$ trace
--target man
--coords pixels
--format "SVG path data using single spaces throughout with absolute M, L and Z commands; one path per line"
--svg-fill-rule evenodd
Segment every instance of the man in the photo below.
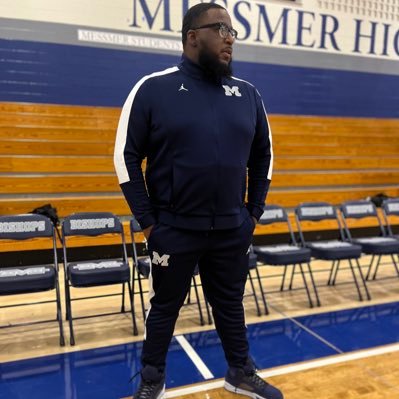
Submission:
M 150 295 L 150 306 L 147 313 L 142 358 L 141 384 L 134 399 L 162 399 L 165 388 L 165 359 L 178 314 L 187 294 L 194 269 L 198 265 L 205 294 L 212 307 L 215 323 L 229 367 L 225 380 L 225 389 L 259 399 L 282 399 L 281 391 L 260 379 L 249 356 L 242 300 L 248 271 L 248 250 L 256 222 L 261 216 L 271 177 L 272 163 L 271 137 L 262 101 L 256 89 L 247 82 L 231 77 L 232 46 L 237 35 L 226 9 L 213 3 L 201 3 L 189 9 L 183 20 L 182 37 L 184 51 L 181 63 L 177 66 L 142 78 L 133 89 L 124 104 L 117 132 L 114 161 L 120 184 L 129 206 L 143 229 L 151 258 Z M 144 182 L 141 166 L 145 156 L 148 160 Z M 245 204 L 247 169 L 248 167 L 248 198 Z

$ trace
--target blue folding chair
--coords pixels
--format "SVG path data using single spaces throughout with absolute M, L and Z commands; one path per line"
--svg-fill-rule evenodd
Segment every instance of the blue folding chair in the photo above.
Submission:
M 62 232 L 65 276 L 65 284 L 66 316 L 69 323 L 70 331 L 70 339 L 71 345 L 75 345 L 72 310 L 72 301 L 86 299 L 91 299 L 112 296 L 122 296 L 121 308 L 120 312 L 125 312 L 125 290 L 127 285 L 130 302 L 130 310 L 132 318 L 133 328 L 133 334 L 138 335 L 130 277 L 131 277 L 126 248 L 126 245 L 123 227 L 120 221 L 114 214 L 107 212 L 88 212 L 84 213 L 75 213 L 65 218 L 62 224 Z M 98 236 L 115 234 L 118 238 L 121 254 L 120 258 L 107 259 L 85 260 L 80 260 L 68 261 L 68 255 L 69 250 L 68 245 L 69 238 L 73 236 L 80 236 L 93 237 L 94 241 Z M 92 296 L 81 298 L 72 299 L 70 287 L 80 288 L 110 285 L 118 285 L 122 285 L 122 292 L 112 294 Z M 97 316 L 101 315 L 94 315 L 75 318 L 76 319 Z M 117 312 L 104 314 L 107 315 L 118 313 Z
M 350 242 L 345 237 L 344 232 L 336 210 L 332 205 L 326 202 L 307 202 L 299 205 L 295 210 L 296 221 L 302 245 L 311 250 L 312 257 L 322 260 L 332 261 L 330 272 L 327 285 L 335 285 L 342 259 L 348 261 L 353 278 L 358 294 L 359 300 L 363 301 L 363 298 L 352 261 L 356 265 L 361 283 L 367 298 L 371 299 L 359 262 L 362 250 L 361 246 Z M 326 220 L 334 221 L 333 234 L 337 237 L 334 239 L 328 239 L 316 241 L 310 241 L 305 239 L 305 233 L 302 227 L 302 222 L 319 223 Z
M 58 264 L 55 232 L 52 222 L 45 216 L 34 214 L 26 214 L 24 215 L 13 215 L 0 217 L 0 240 L 8 240 L 11 246 L 13 242 L 25 240 L 31 240 L 42 238 L 48 240 L 52 248 L 51 263 L 20 266 L 18 256 L 13 265 L 9 267 L 0 266 L 0 296 L 11 295 L 17 296 L 29 293 L 37 293 L 47 291 L 54 290 L 55 294 L 55 299 L 37 302 L 29 302 L 10 305 L 0 306 L 0 308 L 6 308 L 18 306 L 39 305 L 46 303 L 56 303 L 56 321 L 58 321 L 60 338 L 59 342 L 62 347 L 65 344 L 62 321 L 60 294 L 58 275 Z M 35 324 L 35 322 L 31 322 L 23 324 Z M 48 322 L 46 321 L 39 321 L 38 323 Z M 10 327 L 10 324 L 2 327 Z
M 259 261 L 267 265 L 274 266 L 284 266 L 284 271 L 280 291 L 284 291 L 287 272 L 288 267 L 292 267 L 292 272 L 288 289 L 291 290 L 293 285 L 293 280 L 297 266 L 299 266 L 300 271 L 306 291 L 310 308 L 314 306 L 311 296 L 305 273 L 304 266 L 307 266 L 314 294 L 316 298 L 316 305 L 320 307 L 320 302 L 310 263 L 311 257 L 311 250 L 301 247 L 296 242 L 292 227 L 285 209 L 277 205 L 265 205 L 263 213 L 259 221 L 259 225 L 270 225 L 280 223 L 284 225 L 289 236 L 289 242 L 282 244 L 258 246 L 254 246 L 254 251 L 257 256 Z
M 384 201 L 382 205 L 383 214 L 385 223 L 385 231 L 388 236 L 395 238 L 399 240 L 399 230 L 397 225 L 399 225 L 399 198 L 393 198 Z M 399 254 L 397 254 L 397 262 L 399 262 Z
M 381 262 L 381 258 L 384 254 L 390 256 L 395 269 L 399 277 L 399 272 L 398 265 L 393 255 L 399 255 L 399 240 L 391 236 L 388 236 L 382 224 L 375 205 L 371 201 L 363 200 L 358 201 L 350 201 L 346 202 L 341 205 L 341 212 L 343 216 L 345 231 L 350 241 L 362 247 L 362 252 L 368 255 L 371 255 L 371 259 L 365 280 L 370 280 L 373 266 L 375 267 L 372 279 L 375 280 Z M 365 219 L 366 218 L 371 218 L 375 220 L 377 225 L 377 231 L 374 235 L 357 237 L 352 226 L 352 229 L 349 228 L 349 223 L 353 220 Z M 374 260 L 377 259 L 375 266 L 374 265 Z
M 382 205 L 383 214 L 384 218 L 385 226 L 385 231 L 389 237 L 395 238 L 399 240 L 399 232 L 398 234 L 394 231 L 393 222 L 399 223 L 399 198 L 389 199 L 384 201 Z

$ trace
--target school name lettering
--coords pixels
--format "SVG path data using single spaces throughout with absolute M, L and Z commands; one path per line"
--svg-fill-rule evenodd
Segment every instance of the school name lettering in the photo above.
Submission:
M 111 228 L 115 227 L 115 220 L 112 218 L 99 218 L 95 219 L 83 219 L 71 220 L 70 225 L 71 230 L 81 230 L 98 229 L 102 229 Z
M 296 7 L 284 7 L 274 4 L 267 4 L 263 2 L 238 0 L 219 0 L 214 2 L 223 6 L 228 10 L 231 16 L 233 25 L 239 32 L 237 41 L 246 44 L 252 44 L 275 45 L 281 47 L 289 47 L 350 53 L 361 55 L 384 56 L 399 56 L 399 29 L 397 24 L 356 18 L 352 15 L 336 15 L 311 11 Z M 130 27 L 136 30 L 148 30 L 159 33 L 181 33 L 181 19 L 188 8 L 201 1 L 179 0 L 133 0 L 133 12 Z
M 46 226 L 44 221 L 23 221 L 19 222 L 0 222 L 0 233 L 21 233 L 36 232 L 45 231 Z

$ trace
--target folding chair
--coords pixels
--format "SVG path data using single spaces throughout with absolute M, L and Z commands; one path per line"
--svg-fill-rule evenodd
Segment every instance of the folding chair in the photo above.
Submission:
M 127 286 L 130 302 L 130 310 L 132 318 L 133 328 L 133 334 L 138 335 L 130 278 L 130 269 L 127 256 L 125 238 L 122 224 L 118 218 L 111 213 L 105 212 L 86 212 L 73 214 L 65 218 L 62 224 L 62 231 L 65 277 L 66 316 L 69 323 L 70 331 L 70 339 L 71 345 L 75 345 L 72 310 L 72 301 L 122 295 L 121 312 L 125 312 L 125 290 Z M 68 258 L 68 242 L 71 236 L 85 236 L 94 238 L 107 234 L 112 234 L 117 235 L 121 251 L 121 258 L 105 259 L 78 261 L 69 262 Z M 110 285 L 115 285 L 122 284 L 122 292 L 103 295 L 90 296 L 81 298 L 72 298 L 70 287 L 80 288 Z M 119 313 L 115 312 L 101 315 L 109 315 Z M 99 316 L 98 314 L 79 318 Z
M 284 271 L 280 291 L 283 291 L 285 287 L 285 281 L 288 267 L 292 266 L 292 272 L 288 289 L 291 290 L 293 285 L 293 280 L 295 272 L 297 266 L 299 266 L 310 307 L 314 306 L 305 274 L 304 265 L 306 265 L 308 270 L 312 286 L 316 299 L 316 305 L 320 307 L 320 302 L 310 263 L 311 253 L 309 249 L 298 246 L 293 233 L 292 227 L 285 209 L 277 205 L 265 205 L 263 213 L 258 223 L 262 225 L 271 225 L 277 223 L 282 223 L 285 227 L 289 236 L 289 242 L 284 244 L 259 246 L 254 246 L 254 251 L 257 255 L 259 260 L 266 265 L 275 266 L 284 266 Z
M 52 250 L 51 263 L 45 264 L 37 264 L 25 266 L 17 266 L 19 259 L 16 259 L 15 266 L 5 267 L 0 267 L 0 295 L 18 295 L 30 293 L 35 293 L 53 290 L 55 291 L 55 299 L 37 302 L 17 303 L 19 304 L 1 306 L 0 308 L 7 308 L 17 306 L 37 305 L 47 303 L 56 303 L 56 321 L 58 321 L 60 338 L 60 345 L 64 346 L 65 342 L 63 332 L 60 293 L 58 275 L 58 264 L 56 246 L 56 239 L 53 224 L 49 219 L 41 215 L 27 214 L 25 215 L 13 215 L 0 217 L 0 239 L 12 242 L 24 240 L 30 240 L 40 238 L 46 239 L 51 245 Z M 48 322 L 46 321 L 39 321 L 38 323 Z M 35 322 L 31 322 L 26 324 L 35 324 Z
M 250 283 L 251 288 L 251 292 L 243 295 L 246 296 L 253 296 L 258 316 L 262 315 L 260 308 L 256 290 L 255 291 L 254 278 L 257 280 L 266 316 L 269 312 L 266 301 L 265 295 L 261 281 L 261 278 L 259 272 L 257 263 L 258 261 L 258 257 L 254 250 L 254 246 L 251 244 L 249 248 L 248 259 L 248 267 L 249 265 L 248 274 L 248 279 Z M 255 275 L 255 277 L 252 276 L 253 272 Z
M 341 213 L 342 213 L 345 231 L 350 241 L 361 246 L 364 253 L 371 256 L 371 259 L 366 276 L 366 280 L 370 279 L 371 273 L 374 263 L 375 258 L 377 258 L 372 279 L 376 280 L 377 272 L 381 262 L 381 257 L 384 255 L 389 255 L 396 271 L 399 277 L 399 271 L 397 262 L 395 260 L 394 255 L 399 255 L 399 241 L 395 238 L 391 236 L 387 236 L 375 206 L 371 201 L 363 200 L 358 201 L 350 201 L 346 202 L 341 205 Z M 375 220 L 377 224 L 377 235 L 357 237 L 354 236 L 354 228 L 350 229 L 348 225 L 353 219 L 359 220 L 359 219 L 371 218 Z
M 138 291 L 140 298 L 143 317 L 144 322 L 146 318 L 146 309 L 145 307 L 147 302 L 144 298 L 144 294 L 149 292 L 144 289 L 142 280 L 143 278 L 148 279 L 150 275 L 151 267 L 151 261 L 149 255 L 138 256 L 137 247 L 134 234 L 143 232 L 142 231 L 141 227 L 134 217 L 130 221 L 130 229 L 133 251 L 133 268 L 132 275 L 133 295 L 136 295 L 136 280 L 138 284 Z M 186 304 L 197 304 L 201 327 L 205 324 L 203 313 L 200 301 L 196 277 L 199 273 L 197 267 L 194 272 L 191 286 L 194 290 L 195 298 L 194 302 L 191 302 L 191 288 L 188 293 Z M 210 314 L 209 305 L 205 297 L 205 302 L 208 319 L 208 323 L 212 325 L 212 319 Z
M 309 248 L 313 257 L 321 260 L 332 261 L 330 272 L 327 285 L 335 285 L 340 265 L 343 259 L 348 261 L 360 301 L 362 302 L 363 298 L 352 261 L 356 265 L 360 278 L 361 284 L 366 294 L 367 299 L 371 299 L 359 262 L 362 250 L 360 245 L 354 245 L 345 238 L 341 223 L 338 217 L 336 209 L 330 204 L 326 202 L 310 202 L 301 204 L 295 209 L 296 221 L 301 241 L 303 246 Z M 334 233 L 338 238 L 331 240 L 323 240 L 310 242 L 305 240 L 305 236 L 301 223 L 305 221 L 314 223 L 318 223 L 327 220 L 331 220 L 334 224 Z
M 382 205 L 383 214 L 384 218 L 385 226 L 385 231 L 389 237 L 391 237 L 395 238 L 399 240 L 399 234 L 396 234 L 393 229 L 393 224 L 390 220 L 391 218 L 397 222 L 399 222 L 399 198 L 392 198 L 394 199 L 389 199 L 384 201 Z

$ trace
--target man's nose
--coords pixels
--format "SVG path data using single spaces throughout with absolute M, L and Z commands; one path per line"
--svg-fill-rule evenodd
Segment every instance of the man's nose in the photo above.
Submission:
M 235 39 L 229 31 L 227 35 L 225 38 L 225 42 L 229 44 L 233 44 L 235 40 Z

